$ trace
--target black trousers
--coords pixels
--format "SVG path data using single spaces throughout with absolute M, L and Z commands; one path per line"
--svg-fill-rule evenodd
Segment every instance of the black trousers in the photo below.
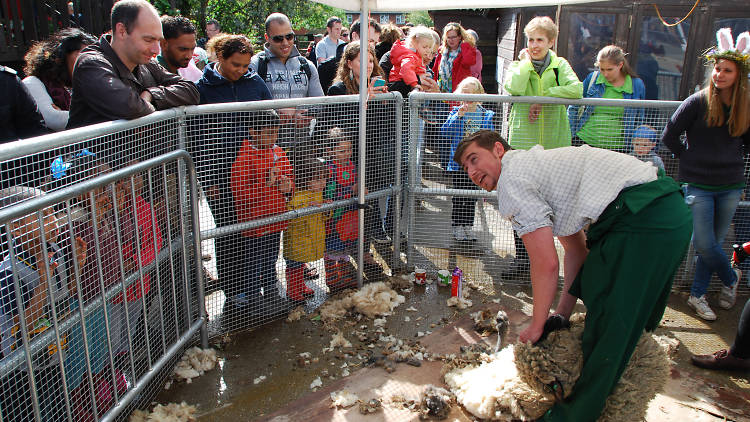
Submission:
M 451 222 L 452 226 L 473 226 L 477 199 L 455 196 L 452 199 L 452 205 Z M 470 179 L 466 173 L 462 171 L 450 171 L 454 189 L 470 189 L 475 190 L 476 186 Z

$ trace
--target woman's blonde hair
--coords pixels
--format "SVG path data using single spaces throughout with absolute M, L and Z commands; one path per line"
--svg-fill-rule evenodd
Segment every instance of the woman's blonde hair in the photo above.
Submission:
M 473 77 L 467 77 L 461 81 L 457 86 L 454 92 L 459 93 L 464 91 L 464 89 L 471 89 L 471 91 L 465 93 L 476 94 L 485 94 L 485 91 L 481 83 L 477 78 Z
M 434 50 L 435 44 L 435 40 L 432 33 L 435 32 L 423 25 L 418 25 L 410 29 L 405 43 L 408 47 L 413 47 L 414 40 L 429 41 L 432 45 Z
M 719 127 L 727 124 L 730 135 L 737 138 L 747 132 L 750 128 L 750 94 L 748 91 L 748 77 L 740 72 L 740 66 L 737 66 L 737 79 L 731 90 L 730 108 L 728 118 L 725 114 L 723 105 L 719 95 L 719 90 L 715 89 L 710 72 L 708 76 L 706 86 L 703 90 L 707 103 L 706 122 L 708 127 Z M 732 60 L 722 59 L 729 61 L 735 63 Z
M 447 33 L 452 30 L 456 31 L 461 39 L 461 43 L 466 42 L 473 46 L 476 44 L 474 37 L 468 34 L 466 30 L 458 23 L 454 22 L 446 24 L 443 30 L 442 43 L 443 51 L 448 51 L 447 40 Z
M 533 32 L 540 30 L 545 34 L 549 41 L 553 41 L 557 39 L 558 33 L 558 27 L 550 17 L 546 16 L 537 16 L 530 20 L 528 24 L 524 27 L 524 33 L 528 39 Z
M 607 45 L 598 52 L 596 59 L 595 66 L 599 67 L 601 61 L 605 61 L 613 63 L 616 65 L 622 63 L 623 65 L 621 71 L 624 75 L 630 75 L 632 79 L 637 77 L 637 75 L 631 67 L 626 59 L 626 55 L 620 46 L 612 45 Z
M 360 53 L 360 43 L 359 40 L 348 43 L 345 48 L 338 66 L 335 78 L 333 84 L 342 81 L 346 88 L 347 94 L 355 94 L 359 93 L 359 85 L 355 82 L 354 77 L 348 63 L 349 61 L 357 59 Z M 368 75 L 368 78 L 375 76 L 384 76 L 382 68 L 379 66 L 373 46 L 368 46 L 369 53 L 373 62 L 373 71 L 371 75 Z

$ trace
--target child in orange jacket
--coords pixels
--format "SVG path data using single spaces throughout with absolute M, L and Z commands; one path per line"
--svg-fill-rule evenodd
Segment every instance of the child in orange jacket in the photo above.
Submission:
M 293 192 L 293 176 L 292 167 L 284 150 L 276 144 L 280 122 L 278 114 L 273 110 L 254 113 L 251 117 L 250 139 L 244 139 L 231 170 L 231 188 L 239 222 L 251 221 L 286 212 L 287 196 Z M 267 315 L 265 308 L 280 299 L 274 292 L 277 280 L 275 266 L 279 254 L 281 233 L 287 226 L 287 222 L 282 221 L 246 230 L 242 234 L 247 240 L 246 244 L 239 246 L 245 249 L 244 254 L 247 269 L 240 279 L 228 284 L 229 288 L 227 294 L 235 310 L 248 311 L 257 316 Z

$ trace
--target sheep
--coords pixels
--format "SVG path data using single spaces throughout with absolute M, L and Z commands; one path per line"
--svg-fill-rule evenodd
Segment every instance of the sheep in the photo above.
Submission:
M 583 366 L 581 343 L 585 317 L 581 313 L 570 317 L 570 328 L 552 332 L 542 341 L 535 345 L 529 343 L 510 345 L 492 355 L 473 353 L 474 364 L 463 363 L 445 373 L 444 379 L 463 406 L 477 417 L 495 420 L 532 420 L 540 417 L 559 400 L 563 399 L 571 393 Z M 669 365 L 666 352 L 653 335 L 647 333 L 642 336 L 619 382 L 608 399 L 599 419 L 600 422 L 619 421 L 643 421 L 648 404 L 663 387 L 669 374 Z

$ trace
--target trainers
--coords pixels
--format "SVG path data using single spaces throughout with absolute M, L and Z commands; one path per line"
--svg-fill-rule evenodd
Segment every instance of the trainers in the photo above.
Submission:
M 465 231 L 463 227 L 461 226 L 453 226 L 453 236 L 456 241 L 464 241 L 467 239 Z
M 716 320 L 716 316 L 715 314 L 708 304 L 704 294 L 699 298 L 691 295 L 686 303 L 695 310 L 699 317 L 705 320 L 712 321 Z
M 383 232 L 373 236 L 372 239 L 375 243 L 380 244 L 387 244 L 391 243 L 392 239 L 387 234 Z
M 476 232 L 472 229 L 472 226 L 466 226 L 465 225 L 464 230 L 466 237 L 466 239 L 470 241 L 477 241 L 478 239 Z
M 735 267 L 733 270 L 736 276 L 736 280 L 734 284 L 730 287 L 722 286 L 721 291 L 719 297 L 719 306 L 724 309 L 729 309 L 733 307 L 736 302 L 737 291 L 742 274 L 740 269 Z

